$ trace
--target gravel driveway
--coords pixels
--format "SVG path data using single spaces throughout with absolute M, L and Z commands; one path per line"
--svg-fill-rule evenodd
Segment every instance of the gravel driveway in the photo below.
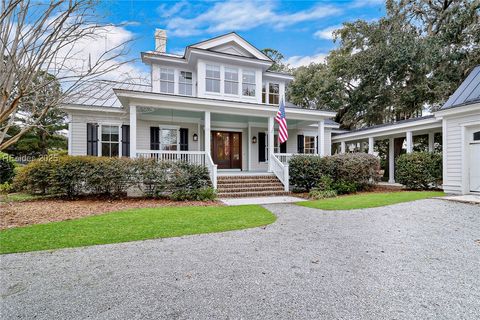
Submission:
M 278 221 L 267 227 L 239 231 L 64 250 L 0 256 L 1 296 L 1 319 L 240 319 L 480 319 L 480 206 L 436 200 L 423 200 L 375 209 L 330 212 L 284 204 L 265 206 L 278 216 Z

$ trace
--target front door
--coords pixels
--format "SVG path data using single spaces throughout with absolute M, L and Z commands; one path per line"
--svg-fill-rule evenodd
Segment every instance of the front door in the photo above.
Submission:
M 216 131 L 212 131 L 212 141 L 211 146 L 212 148 L 211 152 L 214 163 L 218 165 L 218 169 L 241 169 L 241 133 L 239 132 Z

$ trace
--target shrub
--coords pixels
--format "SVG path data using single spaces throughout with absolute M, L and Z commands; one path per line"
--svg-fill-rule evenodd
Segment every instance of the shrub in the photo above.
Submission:
M 0 153 L 0 184 L 2 184 L 6 182 L 11 182 L 13 178 L 15 175 L 15 160 L 9 155 L 5 153 L 1 152 Z
M 25 191 L 31 194 L 53 194 L 54 181 L 51 178 L 54 167 L 51 162 L 46 160 L 48 158 L 40 158 L 42 159 L 35 160 L 20 169 L 19 170 L 13 181 L 13 186 L 15 190 L 21 191 Z
M 315 200 L 329 198 L 335 197 L 337 196 L 337 192 L 334 190 L 323 190 L 315 188 L 309 191 L 309 198 Z
M 215 193 L 208 189 L 211 185 L 208 171 L 206 167 L 189 164 L 185 162 L 172 163 L 166 162 L 158 162 L 153 159 L 137 159 L 78 156 L 67 156 L 50 159 L 44 158 L 33 161 L 22 169 L 14 181 L 16 188 L 33 194 L 37 193 L 73 197 L 83 194 L 98 195 L 113 197 L 124 195 L 130 187 L 138 186 L 145 195 L 153 197 L 170 197 L 180 200 L 209 200 L 215 197 Z
M 326 158 L 319 157 L 310 155 L 294 155 L 289 162 L 289 167 L 290 183 L 293 187 L 293 190 L 297 192 L 303 192 L 308 191 L 315 187 L 320 178 L 324 175 L 328 174 L 328 167 L 326 163 Z
M 331 167 L 333 168 L 332 173 L 332 177 L 334 181 L 338 181 L 340 183 L 346 183 L 355 184 L 358 190 L 363 189 L 376 182 L 380 178 L 378 174 L 380 167 L 379 158 L 373 155 L 362 153 L 346 153 L 344 154 L 338 154 L 330 157 L 330 159 L 333 163 Z
M 336 191 L 338 195 L 339 194 L 345 194 L 354 193 L 361 189 L 357 183 L 343 180 L 338 180 L 340 181 L 335 181 L 332 185 L 332 189 Z
M 340 194 L 349 193 L 366 188 L 375 183 L 379 178 L 378 173 L 380 166 L 378 158 L 372 155 L 361 153 L 351 153 L 324 157 L 308 156 L 301 155 L 292 157 L 289 163 L 290 175 L 290 183 L 295 191 L 310 191 L 313 187 L 322 190 L 335 190 Z
M 141 158 L 135 160 L 133 164 L 133 169 L 136 180 L 136 185 L 143 193 L 145 195 L 149 197 L 157 197 L 165 193 L 169 184 L 168 173 L 172 170 L 173 163 L 169 162 L 158 162 L 154 159 Z
M 396 162 L 396 169 L 395 171 L 396 181 L 404 185 L 409 189 L 419 190 L 435 188 L 441 183 L 442 177 L 442 155 L 439 153 L 417 152 L 400 155 Z
M 211 187 L 203 187 L 205 188 L 186 190 L 178 190 L 174 192 L 170 195 L 170 199 L 177 201 L 194 200 L 201 201 L 205 201 L 214 200 L 216 197 L 216 191 Z
M 13 190 L 12 185 L 10 182 L 5 182 L 1 184 L 0 185 L 0 194 L 6 194 L 10 193 Z

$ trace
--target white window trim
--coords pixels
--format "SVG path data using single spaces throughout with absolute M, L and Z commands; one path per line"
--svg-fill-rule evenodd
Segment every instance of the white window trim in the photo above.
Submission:
M 275 94 L 279 96 L 278 97 L 279 103 L 281 99 L 280 94 L 280 83 L 278 82 L 268 82 L 268 87 L 266 87 L 266 91 L 267 95 L 266 100 L 268 104 L 273 104 L 273 102 L 270 102 L 270 97 L 269 99 L 270 93 L 270 84 L 274 85 L 278 85 L 278 94 Z
M 235 97 L 239 96 L 239 94 L 241 90 L 240 85 L 241 69 L 239 69 L 239 68 L 227 65 L 226 65 L 222 67 L 223 71 L 223 84 L 222 82 L 223 88 L 223 92 L 225 96 L 235 96 Z M 237 83 L 237 93 L 226 93 L 225 90 L 225 84 L 228 82 L 233 83 Z M 237 74 L 237 81 L 235 81 L 227 80 L 225 76 L 226 72 L 227 72 L 226 69 L 228 69 L 235 70 Z
M 186 70 L 179 70 L 177 80 L 178 78 L 178 95 L 187 96 L 194 96 L 194 75 L 192 71 Z M 192 90 L 191 89 L 192 94 L 191 95 L 183 94 L 180 93 L 180 84 L 189 85 L 190 85 Z M 185 82 L 181 82 L 180 80 L 182 71 L 183 72 L 192 74 L 191 75 L 191 83 L 189 84 Z
M 124 124 L 117 124 L 119 123 L 114 124 L 110 123 L 99 123 L 98 126 L 97 131 L 97 135 L 99 138 L 97 142 L 97 153 L 99 157 L 103 156 L 102 153 L 102 142 L 103 144 L 102 135 L 102 127 L 105 126 L 109 126 L 118 127 L 119 133 L 119 138 L 118 142 L 119 148 L 118 147 L 119 152 L 118 157 L 121 158 L 122 156 L 122 125 Z
M 223 75 L 222 69 L 224 69 L 221 65 L 215 64 L 206 63 L 205 66 L 205 92 L 209 94 L 213 94 L 220 95 L 223 93 L 222 77 L 223 79 L 222 73 Z M 207 81 L 208 79 L 213 80 L 217 80 L 219 81 L 219 91 L 209 91 L 207 88 Z M 218 67 L 219 71 L 219 77 L 218 79 L 216 78 L 208 77 L 207 74 L 208 69 L 209 65 L 211 67 Z
M 257 86 L 256 71 L 253 69 L 242 69 L 241 80 L 241 85 L 240 92 L 242 97 L 249 98 L 255 98 L 257 95 Z M 254 85 L 255 89 L 255 94 L 252 96 L 243 94 L 243 85 L 244 83 L 250 85 Z M 244 72 L 253 73 L 254 82 L 253 83 L 249 82 L 244 82 L 243 79 L 243 74 Z
M 176 70 L 175 68 L 161 67 L 159 69 L 159 92 L 162 93 L 171 94 L 175 94 L 176 92 L 175 88 L 176 86 Z M 162 69 L 166 70 L 173 71 L 173 81 L 169 80 L 162 79 Z M 164 92 L 161 90 L 162 86 L 162 82 L 171 83 L 173 83 L 173 92 Z
M 278 131 L 274 131 L 274 154 L 276 153 L 280 153 L 280 146 L 278 143 Z M 266 136 L 267 142 L 266 140 L 265 149 L 265 162 L 259 162 L 262 163 L 268 163 L 268 154 L 269 156 L 268 147 L 268 131 L 264 131 Z M 279 149 L 278 150 L 278 152 L 275 152 L 275 148 Z M 275 147 L 275 142 L 277 142 L 277 147 Z M 275 134 L 277 137 L 277 139 L 275 139 Z
M 180 130 L 180 126 L 170 125 L 160 125 L 159 128 L 160 131 L 159 136 L 160 134 L 159 141 L 159 150 L 162 151 L 166 151 L 168 150 L 163 150 L 162 146 L 163 144 L 161 140 L 161 133 L 162 129 L 171 130 L 176 130 L 177 137 L 176 140 L 177 140 L 176 147 L 177 150 L 175 151 L 180 151 Z

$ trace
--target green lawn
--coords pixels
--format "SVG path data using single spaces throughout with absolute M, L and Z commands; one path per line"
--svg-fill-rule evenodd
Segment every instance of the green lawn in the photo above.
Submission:
M 401 192 L 375 193 L 366 193 L 342 196 L 338 197 L 311 201 L 300 202 L 296 205 L 326 210 L 342 210 L 357 209 L 377 207 L 423 199 L 424 199 L 446 195 L 442 192 L 436 191 L 403 191 Z
M 255 205 L 240 206 L 182 207 L 171 207 L 135 209 L 82 218 L 74 220 L 58 222 L 21 227 L 0 231 L 0 253 L 11 253 L 84 246 L 179 236 L 241 229 L 266 225 L 275 221 L 276 217 L 263 207 Z

